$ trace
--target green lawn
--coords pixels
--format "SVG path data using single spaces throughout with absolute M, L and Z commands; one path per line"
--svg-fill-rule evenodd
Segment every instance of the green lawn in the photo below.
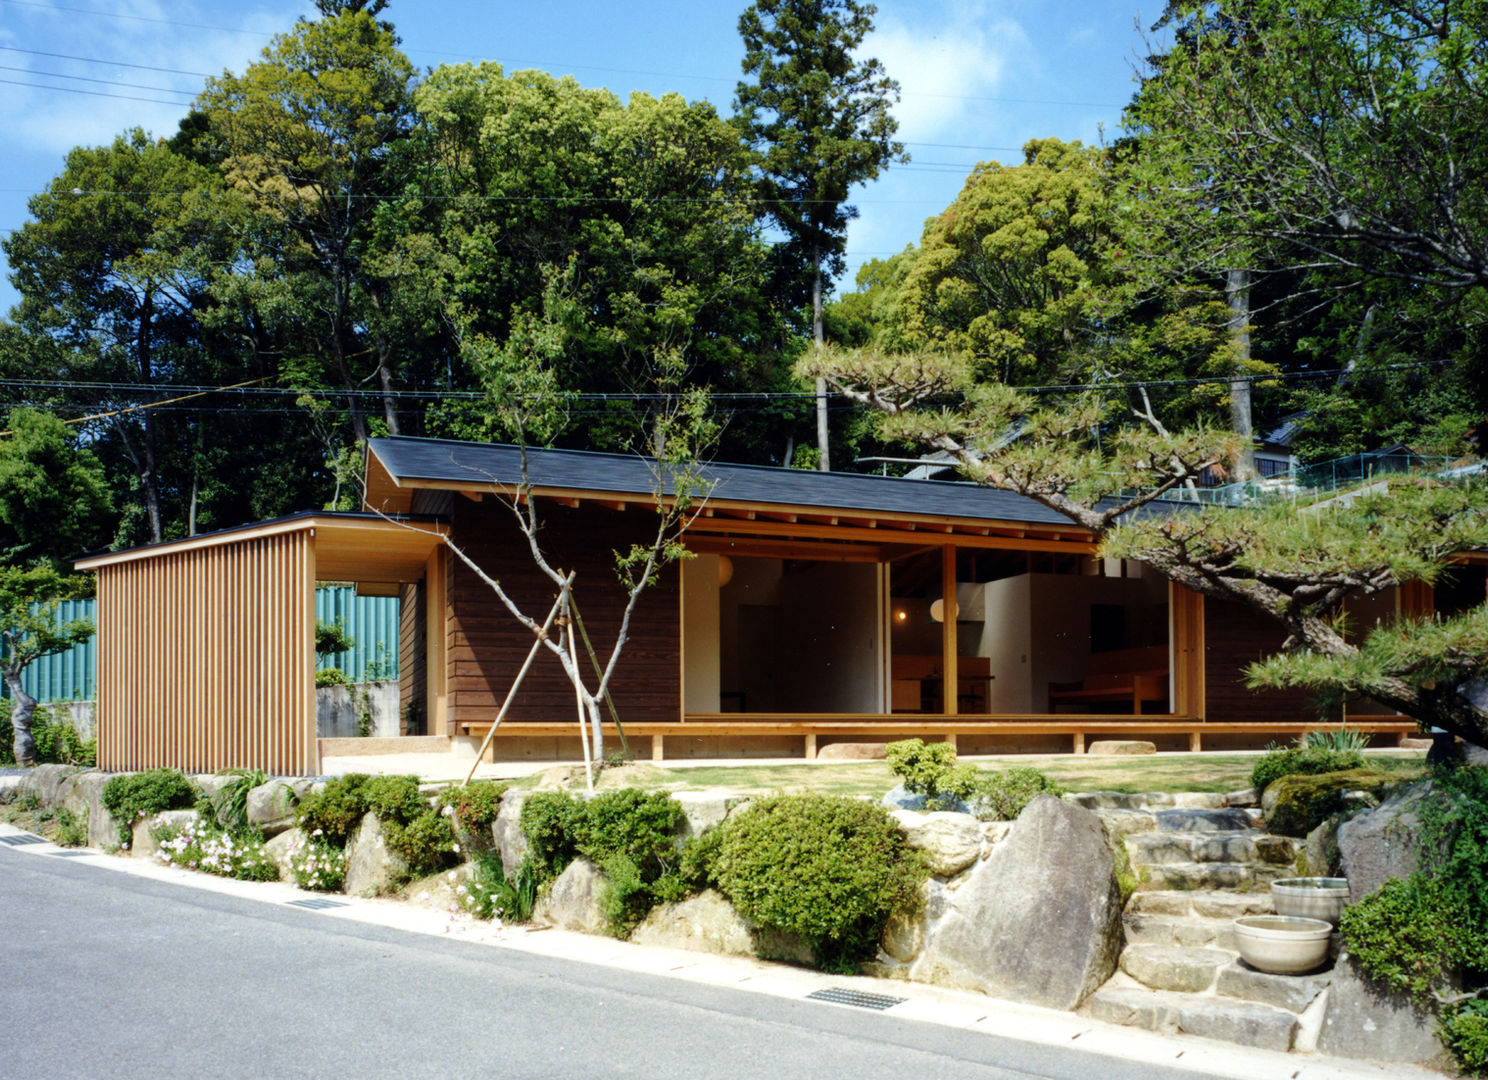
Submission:
M 1105 757 L 1086 755 L 1015 756 L 970 759 L 978 768 L 991 770 L 1015 766 L 1034 766 L 1071 791 L 1162 792 L 1228 792 L 1249 786 L 1250 773 L 1259 757 L 1254 754 L 1199 753 L 1132 757 Z M 599 786 L 673 791 L 723 787 L 743 793 L 812 791 L 848 795 L 881 795 L 897 782 L 884 762 L 862 762 L 741 765 L 672 768 L 642 763 L 604 770 Z M 1366 755 L 1370 764 L 1408 778 L 1424 771 L 1424 752 L 1384 751 Z M 571 770 L 572 784 L 582 786 L 582 767 Z M 535 786 L 541 778 L 531 776 L 516 786 Z M 547 784 L 551 787 L 555 773 L 549 770 Z

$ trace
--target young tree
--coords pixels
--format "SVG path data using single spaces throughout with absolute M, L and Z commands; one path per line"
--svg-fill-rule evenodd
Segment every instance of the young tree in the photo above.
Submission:
M 29 766 L 36 764 L 36 750 L 31 728 L 36 700 L 26 693 L 21 681 L 21 675 L 26 666 L 38 659 L 68 650 L 86 641 L 95 632 L 91 620 L 83 619 L 59 622 L 58 612 L 61 601 L 79 596 L 88 583 L 85 579 L 65 577 L 49 567 L 21 568 L 4 564 L 0 569 L 0 641 L 5 646 L 0 656 L 0 675 L 9 690 L 13 703 L 11 718 L 14 735 L 14 756 L 18 765 Z
M 30 409 L 17 409 L 7 418 L 8 432 L 0 434 L 0 560 L 19 566 L 38 561 L 56 564 L 102 545 L 112 536 L 113 508 L 102 465 L 90 450 L 79 447 L 63 422 L 51 414 Z
M 1488 745 L 1488 604 L 1456 617 L 1375 627 L 1360 636 L 1341 615 L 1345 600 L 1415 581 L 1433 582 L 1457 554 L 1488 547 L 1488 485 L 1481 478 L 1447 481 L 1409 479 L 1375 485 L 1350 494 L 1248 507 L 1161 513 L 1153 501 L 1212 466 L 1235 458 L 1243 443 L 1232 433 L 1200 427 L 1180 432 L 1109 424 L 1109 408 L 1089 397 L 1061 406 L 1038 402 L 1001 384 L 977 382 L 964 359 L 939 355 L 893 356 L 863 351 L 805 358 L 801 373 L 826 379 L 850 398 L 880 411 L 884 436 L 915 440 L 953 455 L 970 479 L 1032 498 L 1096 534 L 1108 556 L 1140 560 L 1169 579 L 1210 598 L 1241 603 L 1278 621 L 1289 633 L 1281 653 L 1249 670 L 1254 685 L 1293 686 L 1366 697 L 1479 745 Z M 1015 429 L 1021 434 L 995 451 L 990 436 Z
M 892 139 L 898 126 L 889 109 L 898 100 L 899 88 L 876 59 L 859 60 L 854 54 L 871 30 L 875 6 L 854 0 L 758 0 L 740 16 L 739 30 L 745 46 L 744 74 L 753 78 L 736 86 L 735 106 L 744 137 L 759 152 L 757 193 L 763 207 L 789 238 L 781 254 L 787 280 L 787 294 L 794 305 L 804 283 L 809 290 L 813 340 L 818 351 L 823 343 L 823 300 L 828 281 L 842 271 L 846 226 L 858 213 L 847 201 L 853 185 L 874 179 L 891 162 L 908 160 L 902 144 Z M 818 469 L 830 470 L 826 386 L 817 381 Z

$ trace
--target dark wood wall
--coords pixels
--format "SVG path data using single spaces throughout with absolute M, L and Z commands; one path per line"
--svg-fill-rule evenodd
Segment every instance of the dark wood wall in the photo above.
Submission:
M 1286 635 L 1278 623 L 1244 605 L 1205 598 L 1205 656 L 1206 720 L 1227 722 L 1250 721 L 1310 721 L 1319 718 L 1310 693 L 1305 691 L 1279 690 L 1253 691 L 1245 686 L 1245 670 L 1248 665 L 1279 650 Z
M 399 656 L 400 734 L 429 734 L 427 717 L 426 650 L 427 646 L 425 602 L 425 590 L 422 583 L 404 583 L 400 589 Z
M 535 637 L 509 613 L 491 589 L 457 558 L 450 558 L 449 717 L 452 732 L 462 723 L 493 721 Z M 625 598 L 614 568 L 614 551 L 651 538 L 657 520 L 645 506 L 618 511 L 585 504 L 571 509 L 546 500 L 540 503 L 543 545 L 553 566 L 577 572 L 573 592 L 595 650 L 604 664 L 616 637 Z M 641 597 L 611 689 L 621 720 L 670 721 L 681 719 L 680 592 L 678 567 L 671 565 Z M 458 497 L 452 509 L 454 542 L 505 589 L 523 610 L 540 624 L 557 596 L 556 586 L 535 567 L 526 540 L 516 526 L 510 509 L 489 498 L 477 503 Z M 511 720 L 577 722 L 576 695 L 557 660 L 545 648 L 528 674 L 508 716 Z M 589 664 L 580 645 L 580 662 Z

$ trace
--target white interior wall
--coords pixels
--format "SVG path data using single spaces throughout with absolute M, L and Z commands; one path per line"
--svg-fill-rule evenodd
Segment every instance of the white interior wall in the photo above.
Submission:
M 686 713 L 711 713 L 720 711 L 720 643 L 721 633 L 719 571 L 719 556 L 712 554 L 699 554 L 681 563 L 682 587 L 682 642 L 683 706 Z

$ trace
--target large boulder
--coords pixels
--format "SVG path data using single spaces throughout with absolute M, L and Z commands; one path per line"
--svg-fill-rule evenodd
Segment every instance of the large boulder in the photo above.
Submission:
M 298 828 L 291 828 L 267 840 L 264 845 L 265 854 L 275 863 L 279 870 L 280 879 L 293 882 L 294 878 L 291 862 L 293 857 L 308 841 L 306 834 Z
M 924 855 L 931 874 L 940 877 L 954 876 L 973 864 L 981 853 L 983 837 L 981 823 L 971 815 L 948 812 L 923 812 L 908 810 L 895 810 L 890 813 L 905 836 L 907 844 Z
M 247 794 L 246 811 L 249 824 L 259 829 L 268 837 L 283 833 L 294 825 L 295 814 L 299 801 L 312 789 L 312 782 L 304 779 L 276 779 L 254 788 Z
M 501 857 L 504 873 L 509 877 L 515 873 L 527 856 L 530 846 L 521 826 L 521 810 L 527 794 L 521 791 L 509 790 L 503 795 L 497 817 L 493 825 L 493 835 L 496 849 Z
M 1419 804 L 1430 794 L 1432 787 L 1429 781 L 1410 785 L 1395 792 L 1375 810 L 1356 816 L 1338 828 L 1337 844 L 1342 872 L 1349 881 L 1351 902 L 1357 902 L 1377 889 L 1392 877 L 1406 878 L 1419 867 L 1420 853 Z
M 120 844 L 119 823 L 109 814 L 102 801 L 103 790 L 112 774 L 90 771 L 75 776 L 63 803 L 63 808 L 71 812 L 78 821 L 86 823 L 88 846 L 103 849 L 112 849 Z
M 1371 794 L 1393 783 L 1390 775 L 1367 767 L 1320 774 L 1282 776 L 1268 785 L 1262 796 L 1262 807 L 1268 831 L 1277 835 L 1302 838 L 1333 814 L 1343 811 L 1349 804 L 1350 796 L 1356 792 Z
M 599 903 L 599 897 L 605 881 L 604 875 L 595 864 L 582 857 L 574 860 L 552 884 L 546 896 L 540 898 L 534 908 L 532 921 L 538 924 L 587 933 L 596 934 L 606 932 L 607 921 Z
M 754 936 L 748 923 L 740 916 L 727 899 L 715 890 L 710 889 L 683 901 L 659 905 L 632 933 L 630 940 L 639 944 L 691 950 L 721 955 L 750 956 L 755 954 Z
M 402 858 L 388 848 L 382 823 L 374 813 L 368 813 L 363 818 L 346 849 L 346 868 L 344 890 L 350 896 L 374 896 L 389 892 L 408 874 L 408 866 Z
M 676 792 L 671 796 L 682 808 L 685 820 L 683 835 L 687 837 L 699 836 L 708 829 L 721 823 L 736 809 L 749 801 L 748 797 L 715 790 L 706 791 Z
M 959 888 L 947 892 L 944 914 L 928 924 L 926 945 L 908 972 L 910 979 L 967 989 L 1060 1009 L 1072 1010 L 1114 973 L 1121 942 L 1121 903 L 1111 854 L 1101 822 L 1093 813 L 1049 795 L 1032 800 L 1004 841 L 973 868 Z
M 1442 1051 L 1435 1033 L 1436 1025 L 1431 1012 L 1415 1006 L 1402 996 L 1388 992 L 1366 978 L 1346 952 L 1339 958 L 1329 990 L 1318 1045 L 1322 1053 L 1357 1059 L 1400 1062 L 1426 1061 Z
M 42 808 L 54 810 L 63 806 L 73 784 L 74 778 L 83 771 L 76 766 L 47 764 L 34 767 L 23 777 L 20 786 L 21 791 L 35 796 Z
M 131 854 L 138 857 L 148 857 L 160 850 L 159 834 L 169 831 L 178 832 L 199 823 L 201 815 L 194 809 L 163 811 L 138 821 L 134 824 Z

